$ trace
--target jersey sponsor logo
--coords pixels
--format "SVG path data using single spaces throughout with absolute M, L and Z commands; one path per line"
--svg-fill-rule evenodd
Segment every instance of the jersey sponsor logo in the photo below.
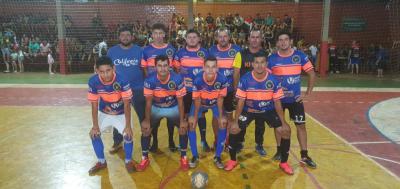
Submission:
M 200 50 L 200 51 L 197 52 L 197 56 L 203 58 L 205 58 L 205 53 L 204 52 Z
M 174 52 L 175 51 L 171 48 L 168 48 L 166 51 L 166 55 L 168 56 L 172 56 Z
M 221 87 L 221 83 L 219 82 L 215 82 L 214 87 L 216 89 L 220 89 Z
M 301 59 L 299 55 L 294 55 L 292 58 L 292 63 L 298 64 L 298 62 L 299 64 Z
M 111 106 L 111 108 L 116 109 L 120 107 L 123 103 L 122 101 L 118 101 L 120 102 L 113 103 L 109 106 Z
M 300 82 L 300 76 L 295 76 L 297 77 L 288 77 L 287 79 L 287 83 L 291 85 L 295 84 Z
M 243 121 L 243 122 L 247 120 L 247 117 L 246 116 L 240 115 L 238 119 L 241 121 Z
M 230 49 L 228 52 L 229 57 L 234 57 L 236 55 L 237 51 L 234 49 Z
M 200 70 L 202 69 L 195 68 L 192 70 L 193 75 L 195 76 L 202 71 Z
M 122 65 L 126 67 L 135 66 L 139 65 L 139 60 L 137 59 L 132 59 L 124 58 L 122 59 L 116 59 L 113 61 L 114 65 L 119 66 L 117 65 Z
M 169 89 L 174 90 L 176 89 L 176 83 L 173 81 L 169 81 L 168 86 Z
M 116 91 L 120 91 L 121 90 L 121 86 L 118 82 L 114 82 L 113 85 L 113 89 Z
M 144 87 L 149 88 L 150 88 L 150 83 L 146 82 L 144 82 Z
M 225 69 L 223 73 L 224 75 L 225 76 L 227 77 L 232 75 L 233 73 L 233 71 L 231 70 L 226 69 L 226 71 Z
M 270 80 L 268 80 L 265 85 L 266 89 L 268 90 L 273 89 L 274 85 L 272 81 Z
M 268 106 L 270 103 L 270 102 L 261 101 L 259 104 L 259 106 L 260 108 Z

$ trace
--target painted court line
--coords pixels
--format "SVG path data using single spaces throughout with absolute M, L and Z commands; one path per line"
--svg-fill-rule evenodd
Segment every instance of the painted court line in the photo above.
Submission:
M 349 142 L 350 144 L 355 145 L 370 144 L 384 144 L 391 143 L 393 142 L 391 141 L 367 141 L 363 142 L 365 141 L 362 141 L 358 142 Z M 395 143 L 396 143 L 400 144 L 400 141 L 392 141 Z
M 306 166 L 301 166 L 302 163 L 301 163 L 299 158 L 295 155 L 291 149 L 290 152 L 290 153 L 295 159 L 297 161 L 300 163 L 300 167 L 302 167 L 304 171 L 310 178 L 312 182 L 315 186 L 317 189 L 321 189 L 323 188 L 319 182 L 314 175 L 310 172 Z
M 400 165 L 400 162 L 388 159 L 376 156 L 368 155 L 367 156 L 372 158 L 381 160 L 393 163 Z
M 324 128 L 331 133 L 336 137 L 345 143 L 352 148 L 357 152 L 375 164 L 392 176 L 398 180 L 399 182 L 400 180 L 400 178 L 395 174 L 388 169 L 372 159 L 372 157 L 371 157 L 360 150 L 350 143 L 327 127 L 319 121 L 313 117 L 306 113 L 307 116 L 309 117 L 323 128 Z

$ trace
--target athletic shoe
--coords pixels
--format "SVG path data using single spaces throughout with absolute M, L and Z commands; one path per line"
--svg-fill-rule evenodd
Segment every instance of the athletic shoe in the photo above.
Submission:
M 280 161 L 281 160 L 281 156 L 280 152 L 276 152 L 276 153 L 273 157 L 272 159 L 275 161 Z
M 262 145 L 256 145 L 255 149 L 258 153 L 259 155 L 264 157 L 264 156 L 268 155 L 267 154 Z
M 174 142 L 170 143 L 169 144 L 169 150 L 172 152 L 176 152 L 177 151 L 177 147 L 176 147 Z
M 149 158 L 147 157 L 143 159 L 142 159 L 140 163 L 136 165 L 136 170 L 140 172 L 143 171 L 149 166 L 150 162 Z
M 222 169 L 224 168 L 224 164 L 222 162 L 220 157 L 214 157 L 214 163 L 217 168 Z
M 203 152 L 211 152 L 211 150 L 207 142 L 206 141 L 202 141 L 201 143 Z
M 99 171 L 106 168 L 107 167 L 107 163 L 106 162 L 104 163 L 98 162 L 88 171 L 90 175 L 94 174 Z
M 182 170 L 185 171 L 189 170 L 189 164 L 187 159 L 186 156 L 185 157 L 181 157 L 180 161 L 180 165 Z
M 303 164 L 307 165 L 309 167 L 314 169 L 318 167 L 317 166 L 315 162 L 308 156 L 301 158 L 300 162 Z
M 158 150 L 158 143 L 154 143 L 154 141 L 149 150 L 149 151 L 153 153 L 156 153 Z
M 125 166 L 129 174 L 130 173 L 131 173 L 135 171 L 136 169 L 136 162 L 135 162 L 132 160 L 131 160 L 127 163 L 125 163 Z
M 115 144 L 115 142 L 109 151 L 110 154 L 114 154 L 117 153 L 121 148 L 122 150 L 122 141 L 121 143 Z
M 192 168 L 193 168 L 197 167 L 198 163 L 199 163 L 199 161 L 198 157 L 193 157 L 189 163 L 189 167 Z
M 279 166 L 285 173 L 289 175 L 293 175 L 294 174 L 293 170 L 287 162 L 283 163 L 280 163 Z
M 224 170 L 229 171 L 233 170 L 238 164 L 238 162 L 237 161 L 229 160 L 225 165 Z

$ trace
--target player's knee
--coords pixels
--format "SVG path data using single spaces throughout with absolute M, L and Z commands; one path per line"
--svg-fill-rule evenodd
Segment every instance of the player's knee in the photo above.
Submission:
M 126 136 L 124 136 L 124 143 L 132 143 L 133 142 L 132 137 Z
M 187 134 L 187 129 L 185 128 L 180 128 L 179 131 L 179 135 L 183 135 Z
M 300 124 L 296 124 L 296 126 L 297 130 L 301 132 L 302 131 L 304 131 L 305 133 L 306 129 L 305 124 L 303 123 L 298 123 Z

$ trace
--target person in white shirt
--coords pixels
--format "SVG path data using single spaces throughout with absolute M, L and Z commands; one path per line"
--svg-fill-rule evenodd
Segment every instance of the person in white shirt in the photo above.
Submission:
M 47 57 L 47 61 L 49 66 L 49 74 L 54 74 L 53 70 L 52 72 L 52 67 L 54 63 L 55 62 L 53 57 L 51 53 L 51 49 L 48 53 Z
M 317 57 L 318 49 L 313 43 L 309 48 L 310 51 L 312 56 L 311 57 L 312 63 L 314 66 L 315 68 Z

